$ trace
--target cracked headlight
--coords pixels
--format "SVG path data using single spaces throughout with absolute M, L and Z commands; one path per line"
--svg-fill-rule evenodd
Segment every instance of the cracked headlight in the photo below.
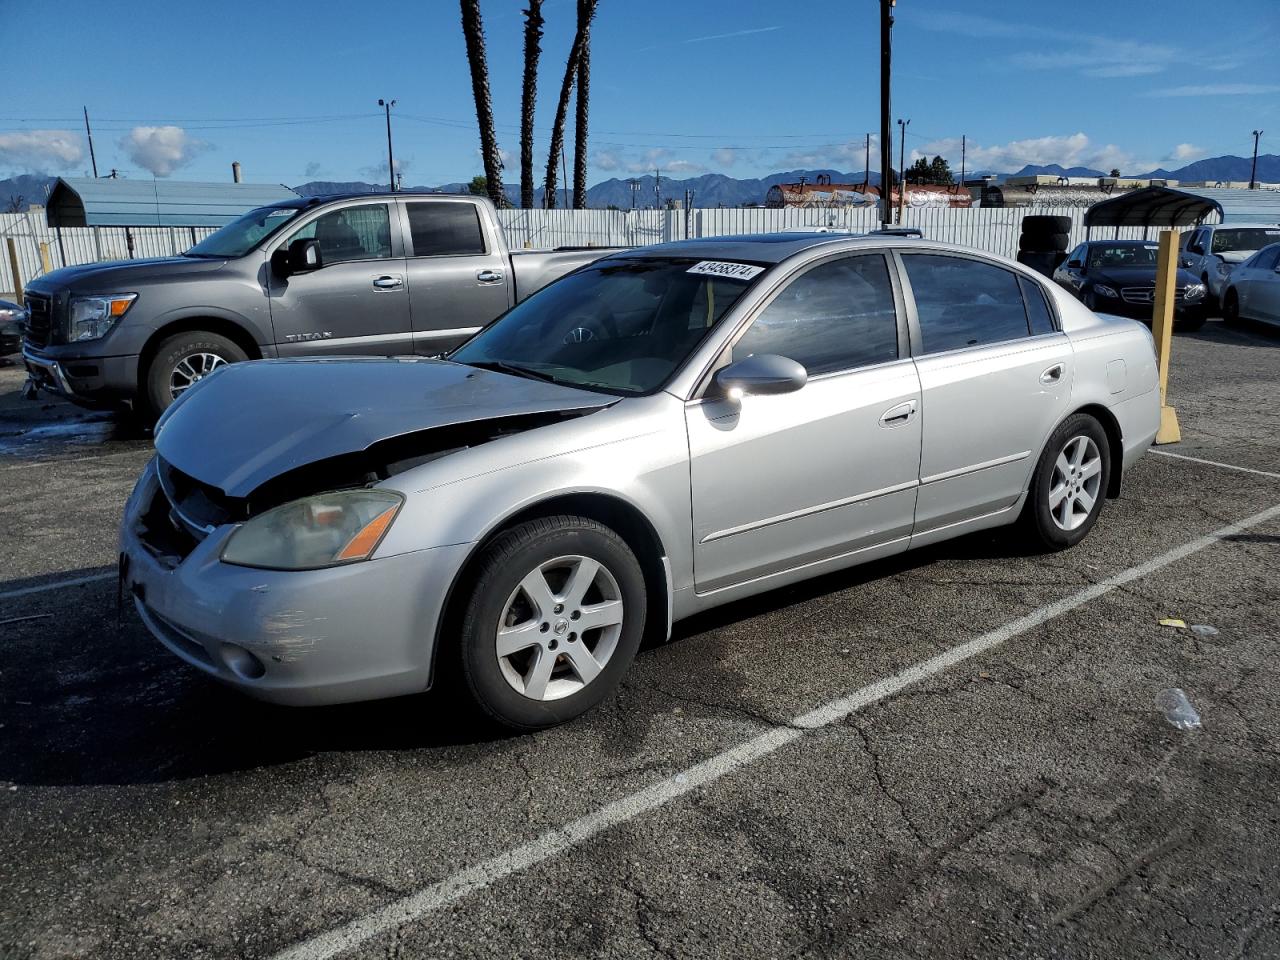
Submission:
M 101 296 L 73 298 L 70 302 L 70 318 L 69 341 L 73 342 L 93 340 L 103 337 L 130 308 L 137 298 L 137 294 L 130 293 Z
M 246 522 L 231 535 L 222 551 L 221 561 L 237 565 L 278 570 L 306 570 L 336 566 L 368 559 L 386 534 L 403 503 L 402 496 L 394 492 L 370 489 L 359 489 L 326 493 L 297 500 L 272 509 Z

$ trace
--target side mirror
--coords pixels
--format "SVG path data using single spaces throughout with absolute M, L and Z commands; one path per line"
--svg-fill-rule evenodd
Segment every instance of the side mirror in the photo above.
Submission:
M 1079 260 L 1071 260 L 1067 262 L 1066 266 L 1069 268 L 1083 269 L 1083 263 Z
M 1202 245 L 1197 244 L 1189 245 L 1187 249 L 1192 253 L 1199 255 L 1204 254 L 1204 249 Z
M 317 240 L 306 238 L 300 238 L 294 240 L 285 247 L 277 248 L 273 253 L 271 259 L 272 270 L 280 277 L 287 277 L 294 274 L 313 271 L 323 267 L 323 257 Z
M 807 373 L 804 367 L 794 360 L 774 354 L 756 354 L 719 369 L 712 380 L 720 392 L 732 400 L 747 394 L 765 395 L 790 393 L 800 389 L 807 383 Z

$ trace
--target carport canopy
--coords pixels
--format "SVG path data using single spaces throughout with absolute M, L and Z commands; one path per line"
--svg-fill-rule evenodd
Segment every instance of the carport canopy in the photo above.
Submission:
M 1125 193 L 1093 204 L 1085 211 L 1084 224 L 1088 230 L 1094 227 L 1157 227 L 1168 228 L 1193 225 L 1202 221 L 1211 213 L 1216 212 L 1222 217 L 1222 206 L 1215 200 L 1205 196 L 1162 186 L 1153 186 Z
M 264 184 L 194 182 L 100 178 L 59 178 L 50 193 L 46 207 L 46 218 L 50 227 L 106 226 L 111 227 L 174 226 L 187 227 L 220 227 L 254 208 L 299 197 L 294 191 L 282 185 Z

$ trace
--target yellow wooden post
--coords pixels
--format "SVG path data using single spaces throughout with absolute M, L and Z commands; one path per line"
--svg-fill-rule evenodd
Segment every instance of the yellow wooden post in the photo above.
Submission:
M 50 252 L 49 244 L 46 242 L 39 242 L 39 248 L 43 271 L 46 274 L 52 272 L 53 268 Z
M 1153 332 L 1156 352 L 1161 411 L 1160 425 L 1156 437 L 1156 444 L 1179 443 L 1181 436 L 1175 409 L 1166 402 L 1172 335 L 1177 264 L 1176 263 L 1178 235 L 1176 231 L 1167 230 L 1161 232 L 1159 239 L 1158 262 L 1154 297 Z
M 20 306 L 24 305 L 23 293 L 16 245 L 13 237 L 7 237 L 7 243 L 8 253 L 14 286 L 14 300 Z

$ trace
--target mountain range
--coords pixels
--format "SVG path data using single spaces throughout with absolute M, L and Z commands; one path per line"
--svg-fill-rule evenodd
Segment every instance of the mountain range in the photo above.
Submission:
M 686 191 L 692 191 L 694 207 L 735 207 L 762 203 L 769 188 L 778 183 L 794 183 L 803 177 L 812 183 L 825 174 L 835 183 L 862 183 L 864 172 L 843 172 L 832 169 L 806 169 L 777 172 L 761 178 L 736 178 L 717 172 L 684 179 L 662 177 L 660 198 L 683 201 Z M 1192 181 L 1248 181 L 1251 163 L 1248 157 L 1224 156 L 1197 161 L 1175 170 L 1159 169 L 1131 176 Z M 42 203 L 54 177 L 26 174 L 0 181 L 0 209 L 25 210 L 30 203 Z M 586 200 L 590 208 L 630 209 L 633 203 L 632 180 L 614 177 L 589 187 Z M 1106 172 L 1080 166 L 1064 167 L 1057 164 L 1028 165 L 1015 172 L 966 171 L 967 179 L 990 175 L 1001 181 L 1013 176 L 1043 175 L 1082 177 L 1104 176 Z M 374 192 L 387 189 L 387 185 L 356 181 L 311 181 L 292 187 L 303 197 L 339 193 Z M 659 199 L 655 175 L 647 174 L 636 178 L 635 206 L 652 208 Z M 1261 182 L 1280 182 L 1280 154 L 1259 155 L 1256 174 Z M 465 194 L 469 187 L 464 183 L 451 183 L 432 186 L 406 186 L 406 190 Z M 506 192 L 513 205 L 519 205 L 519 188 L 517 183 L 506 183 Z M 564 191 L 557 191 L 557 204 L 562 207 L 567 205 Z M 879 172 L 871 172 L 870 184 L 879 185 Z M 539 188 L 535 205 L 541 206 L 543 191 Z

